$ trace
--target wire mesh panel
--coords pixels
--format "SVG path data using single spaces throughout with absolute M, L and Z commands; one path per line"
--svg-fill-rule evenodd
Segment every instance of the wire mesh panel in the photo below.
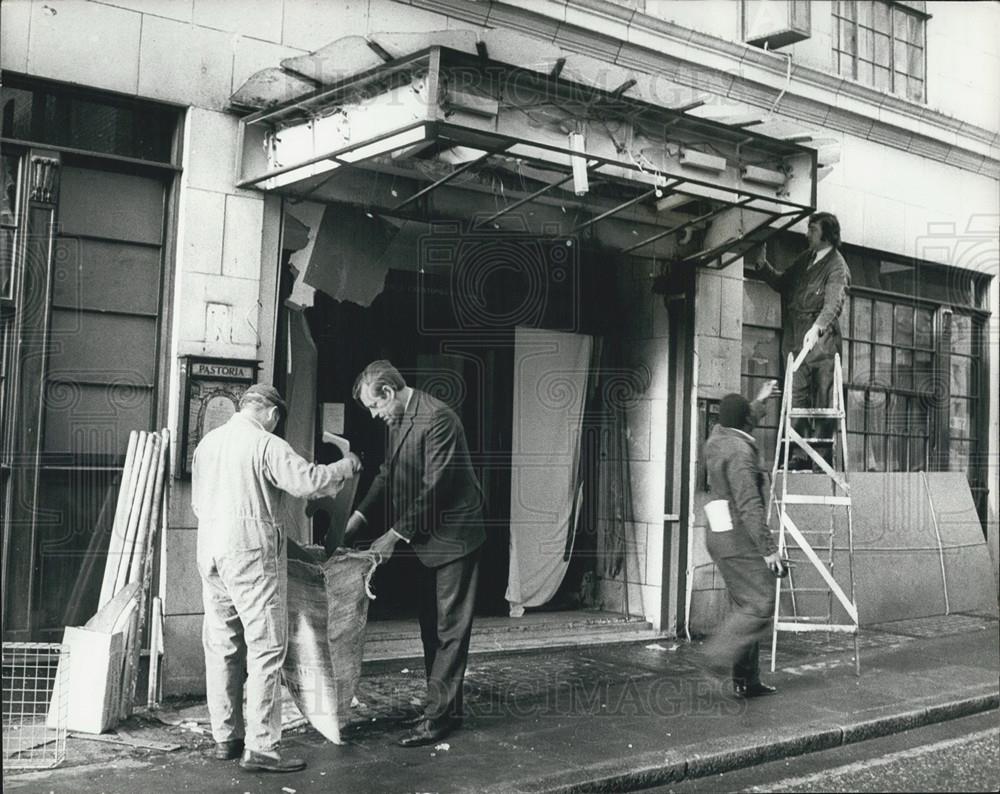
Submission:
M 55 767 L 65 759 L 69 689 L 69 649 L 59 643 L 3 643 L 2 647 L 2 740 L 3 764 L 6 769 Z

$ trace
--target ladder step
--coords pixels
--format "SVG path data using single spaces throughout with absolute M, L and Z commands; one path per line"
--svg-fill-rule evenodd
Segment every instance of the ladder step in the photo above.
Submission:
M 803 441 L 810 443 L 833 443 L 836 439 L 833 437 L 803 437 Z M 790 441 L 792 440 L 786 438 L 786 443 L 794 443 Z
M 782 498 L 778 499 L 779 504 L 820 505 L 833 506 L 840 505 L 849 506 L 853 503 L 850 496 L 811 495 L 805 494 L 787 494 Z
M 794 417 L 828 417 L 845 418 L 845 413 L 837 409 L 831 408 L 820 409 L 816 408 L 791 408 L 789 411 L 789 416 Z
M 792 587 L 790 586 L 787 591 L 788 593 L 797 595 L 805 593 L 831 593 L 832 591 L 827 587 L 802 587 L 796 586 Z
M 806 618 L 800 617 L 793 621 L 777 621 L 776 626 L 777 630 L 782 631 L 800 632 L 821 631 L 837 632 L 853 634 L 857 633 L 858 627 L 854 624 L 825 624 L 809 622 L 805 622 Z

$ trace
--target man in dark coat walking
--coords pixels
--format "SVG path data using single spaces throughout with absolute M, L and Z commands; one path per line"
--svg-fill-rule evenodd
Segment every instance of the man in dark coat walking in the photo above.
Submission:
M 774 393 L 776 382 L 770 381 L 752 404 L 739 394 L 729 394 L 720 401 L 719 420 L 703 450 L 712 500 L 706 506 L 706 547 L 724 579 L 730 600 L 730 612 L 716 634 L 706 646 L 704 653 L 712 668 L 731 667 L 734 694 L 741 697 L 752 697 L 774 693 L 774 688 L 761 683 L 759 667 L 759 639 L 770 625 L 774 609 L 775 575 L 783 575 L 785 570 L 766 522 L 767 478 L 762 468 L 756 442 L 750 432 L 763 407 L 763 400 Z
M 409 387 L 390 361 L 373 361 L 356 379 L 353 396 L 376 418 L 382 419 L 390 429 L 387 457 L 368 492 L 348 521 L 345 533 L 348 537 L 370 521 L 389 528 L 370 547 L 387 559 L 400 541 L 410 545 L 421 564 L 422 574 L 417 593 L 428 691 L 426 708 L 413 733 L 399 740 L 407 748 L 437 742 L 456 728 L 462 717 L 462 690 L 471 633 L 480 549 L 485 539 L 482 491 L 471 464 L 466 438 L 460 419 L 445 403 L 424 392 Z

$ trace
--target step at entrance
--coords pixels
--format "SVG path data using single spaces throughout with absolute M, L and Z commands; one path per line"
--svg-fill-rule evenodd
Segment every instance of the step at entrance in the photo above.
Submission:
M 472 654 L 599 644 L 657 638 L 661 636 L 648 621 L 638 618 L 625 619 L 621 614 L 581 610 L 565 612 L 530 613 L 521 618 L 497 617 L 477 618 L 474 623 L 470 650 Z M 417 619 L 373 621 L 368 624 L 363 658 L 366 662 L 387 659 L 421 658 L 423 653 Z

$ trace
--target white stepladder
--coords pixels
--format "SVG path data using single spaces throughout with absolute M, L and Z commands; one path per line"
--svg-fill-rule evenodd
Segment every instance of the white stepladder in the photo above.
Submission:
M 792 405 L 792 378 L 808 352 L 807 347 L 795 359 L 789 354 L 786 368 L 767 516 L 769 523 L 773 508 L 777 510 L 779 529 L 778 551 L 783 560 L 794 562 L 809 562 L 819 577 L 819 586 L 796 587 L 794 573 L 790 567 L 787 577 L 776 579 L 775 604 L 771 652 L 771 672 L 775 670 L 778 631 L 853 633 L 855 672 L 860 675 L 858 610 L 855 598 L 853 528 L 842 368 L 839 354 L 835 356 L 832 404 L 829 408 L 797 408 Z M 830 481 L 831 494 L 789 493 L 789 452 L 796 447 L 801 449 Z M 846 517 L 847 557 L 850 596 L 846 594 L 833 575 L 838 510 L 843 510 Z M 789 514 L 789 506 L 812 505 L 829 508 L 829 525 L 827 529 L 799 528 Z M 829 419 L 837 425 L 832 437 L 804 437 L 794 429 L 793 421 L 800 418 Z M 806 593 L 826 595 L 826 615 L 801 614 L 800 602 Z M 832 443 L 831 464 L 818 453 L 812 444 L 817 442 Z M 821 558 L 806 536 L 825 542 L 825 560 Z M 781 615 L 783 585 L 788 595 L 791 607 L 791 615 Z M 835 622 L 835 600 L 846 614 L 848 622 Z M 816 599 L 806 598 L 812 604 Z

